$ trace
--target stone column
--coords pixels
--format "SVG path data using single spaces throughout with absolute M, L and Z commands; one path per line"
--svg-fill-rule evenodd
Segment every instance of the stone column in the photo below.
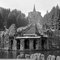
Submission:
M 11 50 L 11 39 L 9 39 L 9 50 Z
M 41 37 L 39 40 L 39 48 L 41 51 Z
M 16 46 L 17 42 L 14 38 L 13 43 L 13 50 L 17 50 L 17 44 Z
M 24 50 L 24 39 L 21 39 L 20 42 L 20 50 Z
M 41 49 L 41 38 L 40 38 L 36 40 L 36 49 L 42 50 Z
M 29 46 L 30 50 L 33 50 L 33 39 L 29 39 Z
M 36 43 L 36 50 L 40 50 L 39 49 L 40 42 L 39 39 L 35 39 L 37 40 Z

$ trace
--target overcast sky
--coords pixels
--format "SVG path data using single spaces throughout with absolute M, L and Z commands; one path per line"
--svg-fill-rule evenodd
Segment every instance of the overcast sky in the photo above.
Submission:
M 49 12 L 52 8 L 52 7 L 57 5 L 57 3 L 60 7 L 60 0 L 0 0 L 0 7 L 8 8 L 12 9 L 16 9 L 20 10 L 27 15 L 28 15 L 28 12 L 32 11 L 35 3 L 36 10 L 41 12 L 42 17 L 46 12 L 48 10 Z

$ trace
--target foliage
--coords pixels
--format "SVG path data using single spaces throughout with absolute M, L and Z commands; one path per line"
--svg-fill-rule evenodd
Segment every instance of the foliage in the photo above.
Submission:
M 18 15 L 17 18 L 17 27 L 20 27 L 28 25 L 28 21 L 26 17 L 25 19 L 25 15 L 22 13 Z
M 9 15 L 10 9 L 1 8 L 0 6 L 0 30 L 3 30 L 4 29 L 4 25 L 8 24 L 7 23 L 8 13 Z
M 15 24 L 17 28 L 21 26 L 26 26 L 28 24 L 28 20 L 26 16 L 25 18 L 25 14 L 20 11 L 19 11 L 16 9 L 15 9 L 11 11 L 9 10 L 11 9 L 7 9 L 0 7 L 0 30 L 4 30 L 4 26 L 6 26 L 8 28 L 13 24 Z
M 60 23 L 60 9 L 58 5 L 55 7 L 53 7 L 51 11 L 46 14 L 43 18 L 44 24 L 47 29 L 47 26 L 49 26 L 48 30 L 50 28 L 60 30 L 60 25 L 59 27 Z

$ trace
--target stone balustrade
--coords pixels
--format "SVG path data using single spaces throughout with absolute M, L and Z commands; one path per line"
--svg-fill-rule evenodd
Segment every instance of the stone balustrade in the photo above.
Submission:
M 60 56 L 58 56 L 57 55 L 56 60 L 60 60 Z
M 25 54 L 25 58 L 28 59 L 30 59 L 30 55 L 29 54 Z
M 29 55 L 30 54 L 25 54 L 25 59 L 37 60 L 60 60 L 60 56 L 50 55 L 48 55 L 46 59 L 45 59 L 45 55 L 40 53 L 36 53 Z M 18 55 L 18 59 L 20 57 L 21 59 L 21 55 L 19 57 Z
M 49 55 L 47 58 L 47 60 L 51 60 L 51 56 L 53 55 Z

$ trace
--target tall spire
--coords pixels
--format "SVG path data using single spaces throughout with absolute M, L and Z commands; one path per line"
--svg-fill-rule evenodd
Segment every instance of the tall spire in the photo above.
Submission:
M 36 11 L 35 7 L 35 3 L 34 5 L 34 7 L 33 11 Z

